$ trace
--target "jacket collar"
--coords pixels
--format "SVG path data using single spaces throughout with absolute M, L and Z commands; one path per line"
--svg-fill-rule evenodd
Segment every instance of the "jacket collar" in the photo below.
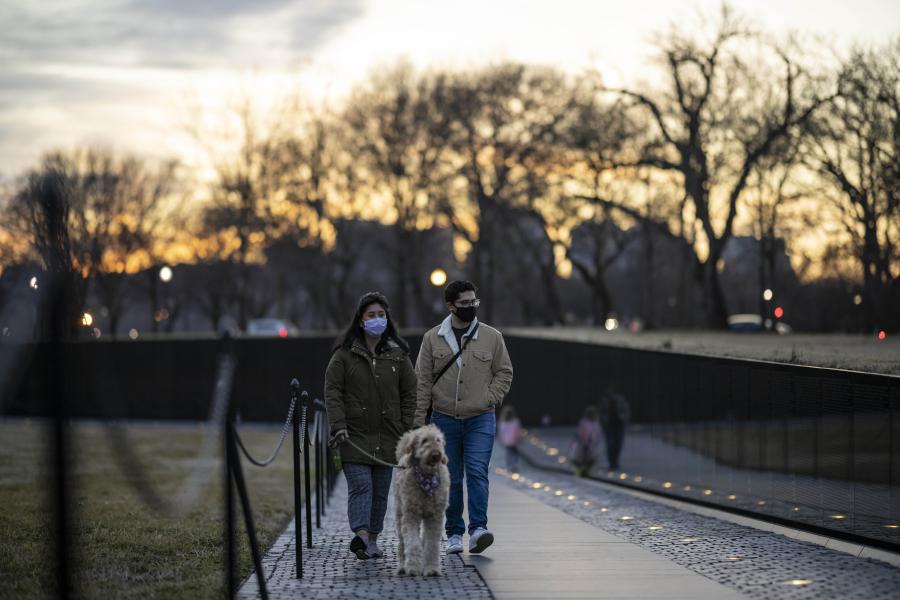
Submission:
M 448 315 L 441 324 L 438 333 L 446 342 L 454 354 L 460 350 L 455 336 L 452 329 L 451 319 L 452 315 Z M 477 340 L 480 328 L 472 334 L 472 330 L 478 322 L 477 316 L 470 324 L 468 329 L 463 336 L 465 338 L 471 336 L 472 340 Z M 457 362 L 461 367 L 461 358 L 457 358 Z
M 394 350 L 400 347 L 398 344 L 391 339 L 388 340 L 385 346 L 379 354 L 375 355 L 371 354 L 365 342 L 358 338 L 353 341 L 351 348 L 351 351 L 364 357 L 385 356 L 393 353 Z

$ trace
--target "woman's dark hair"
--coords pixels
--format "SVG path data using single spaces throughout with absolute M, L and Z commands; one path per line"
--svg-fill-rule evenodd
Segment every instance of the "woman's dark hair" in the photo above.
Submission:
M 597 408 L 593 405 L 589 405 L 584 409 L 583 417 L 588 419 L 592 421 L 597 421 L 599 418 Z
M 472 282 L 464 280 L 458 280 L 452 282 L 445 287 L 444 292 L 444 296 L 445 302 L 453 304 L 463 292 L 470 291 L 477 293 L 477 288 Z
M 333 349 L 335 351 L 341 348 L 349 350 L 357 339 L 364 340 L 365 334 L 359 323 L 367 307 L 376 303 L 381 304 L 385 311 L 388 323 L 386 328 L 376 349 L 376 353 L 381 352 L 388 340 L 392 340 L 400 346 L 404 352 L 409 353 L 409 344 L 399 336 L 395 323 L 391 316 L 390 307 L 386 297 L 381 292 L 373 291 L 365 294 L 359 299 L 355 314 L 344 332 L 335 342 Z

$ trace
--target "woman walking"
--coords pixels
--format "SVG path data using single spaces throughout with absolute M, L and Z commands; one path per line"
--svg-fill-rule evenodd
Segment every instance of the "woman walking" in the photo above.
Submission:
M 396 444 L 404 432 L 412 428 L 416 405 L 416 376 L 408 354 L 408 345 L 398 334 L 385 296 L 378 292 L 370 292 L 361 297 L 352 320 L 344 333 L 337 341 L 325 375 L 325 398 L 333 445 L 338 448 L 348 487 L 348 517 L 351 530 L 356 534 L 349 548 L 360 560 L 384 556 L 377 543 L 377 538 L 383 527 L 393 469 L 384 463 L 394 463 Z

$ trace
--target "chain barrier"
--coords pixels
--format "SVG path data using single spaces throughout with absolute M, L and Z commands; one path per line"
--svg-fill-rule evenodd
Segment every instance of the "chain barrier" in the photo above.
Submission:
M 126 425 L 120 421 L 107 424 L 108 438 L 112 446 L 114 459 L 143 502 L 155 511 L 175 517 L 182 516 L 195 507 L 203 491 L 207 488 L 215 470 L 210 463 L 218 462 L 218 452 L 230 399 L 236 362 L 232 354 L 222 354 L 219 358 L 215 385 L 209 418 L 204 424 L 205 431 L 200 450 L 192 462 L 190 472 L 177 492 L 163 496 L 154 488 L 130 440 Z
M 284 425 L 282 429 L 280 438 L 275 448 L 272 452 L 269 457 L 263 460 L 257 460 L 248 451 L 238 433 L 237 429 L 234 430 L 235 439 L 239 448 L 248 461 L 254 465 L 260 467 L 266 467 L 272 463 L 278 455 L 286 439 L 287 433 L 291 426 L 293 415 L 295 409 L 296 399 L 292 398 Z
M 307 413 L 308 409 L 305 402 L 304 402 L 301 408 L 300 427 L 300 434 L 299 453 L 303 454 L 307 443 L 308 423 L 307 421 L 308 417 Z

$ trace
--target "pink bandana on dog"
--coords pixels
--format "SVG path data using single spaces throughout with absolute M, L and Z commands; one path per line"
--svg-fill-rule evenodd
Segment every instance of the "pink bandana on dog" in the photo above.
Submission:
M 440 478 L 438 472 L 434 472 L 429 474 L 422 472 L 418 466 L 414 466 L 414 475 L 418 484 L 429 497 L 433 497 L 437 490 L 440 484 Z

